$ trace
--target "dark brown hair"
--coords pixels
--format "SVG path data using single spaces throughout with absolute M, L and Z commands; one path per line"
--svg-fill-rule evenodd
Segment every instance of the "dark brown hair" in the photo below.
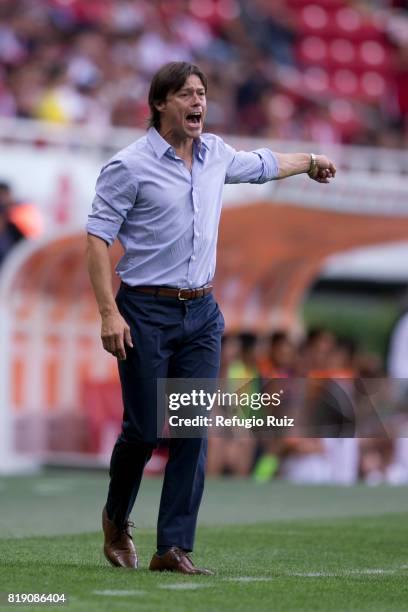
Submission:
M 155 106 L 155 104 L 165 101 L 169 93 L 173 93 L 180 90 L 189 76 L 194 75 L 199 77 L 207 93 L 207 77 L 196 65 L 186 62 L 170 62 L 161 67 L 152 78 L 149 93 L 148 100 L 150 111 L 150 116 L 148 122 L 149 127 L 160 128 L 160 113 Z

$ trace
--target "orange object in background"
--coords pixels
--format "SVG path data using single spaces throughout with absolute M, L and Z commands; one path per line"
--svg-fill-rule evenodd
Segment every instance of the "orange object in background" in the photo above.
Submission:
M 27 203 L 18 204 L 10 208 L 8 216 L 10 220 L 20 231 L 26 238 L 37 238 L 43 234 L 44 230 L 44 220 L 38 208 L 35 204 L 27 202 Z

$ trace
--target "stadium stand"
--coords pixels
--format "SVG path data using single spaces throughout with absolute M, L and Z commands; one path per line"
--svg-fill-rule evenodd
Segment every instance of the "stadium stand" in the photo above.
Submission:
M 340 142 L 403 147 L 407 140 L 408 94 L 407 63 L 407 12 L 405 3 L 389 2 L 364 3 L 345 0 L 281 0 L 272 3 L 265 0 L 177 0 L 171 3 L 160 0 L 131 2 L 127 0 L 4 0 L 0 7 L 0 117 L 37 118 L 60 123 L 93 125 L 97 130 L 109 125 L 143 127 L 147 116 L 146 91 L 150 76 L 165 58 L 193 60 L 200 64 L 210 76 L 210 100 L 207 124 L 209 130 L 281 138 Z

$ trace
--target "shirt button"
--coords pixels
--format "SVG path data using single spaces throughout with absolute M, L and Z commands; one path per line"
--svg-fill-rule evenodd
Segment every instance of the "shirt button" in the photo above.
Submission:
M 196 237 L 199 237 L 200 236 L 200 232 L 196 231 L 198 232 L 195 232 Z
M 197 260 L 196 259 L 195 255 L 192 255 L 191 260 L 193 261 Z

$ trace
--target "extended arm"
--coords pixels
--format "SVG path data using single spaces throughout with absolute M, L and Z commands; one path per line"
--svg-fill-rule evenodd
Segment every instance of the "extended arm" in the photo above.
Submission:
M 310 178 L 321 183 L 328 183 L 330 178 L 334 178 L 336 172 L 336 168 L 333 163 L 325 155 L 315 155 L 313 161 L 311 153 L 281 153 L 273 152 L 278 161 L 279 171 L 277 178 L 280 179 L 303 173 L 308 173 Z
M 94 235 L 88 234 L 87 239 L 87 253 L 88 271 L 101 317 L 102 321 L 101 328 L 101 335 L 103 346 L 106 350 L 114 355 L 120 360 L 126 359 L 125 343 L 131 347 L 133 346 L 129 327 L 120 314 L 115 301 L 112 288 L 111 268 L 107 243 L 102 239 Z
M 241 183 L 245 182 L 261 184 L 271 180 L 281 179 L 303 173 L 307 173 L 310 178 L 320 183 L 327 183 L 336 175 L 336 168 L 332 161 L 323 155 L 315 155 L 311 153 L 279 153 L 266 148 L 261 148 L 251 152 L 243 151 L 237 151 L 228 145 L 224 143 L 226 154 L 230 156 L 230 160 L 226 174 L 225 183 Z

